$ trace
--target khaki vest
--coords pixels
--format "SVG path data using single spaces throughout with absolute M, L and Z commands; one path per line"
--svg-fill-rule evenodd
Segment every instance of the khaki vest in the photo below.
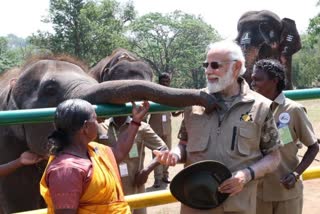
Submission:
M 193 106 L 185 110 L 185 117 L 184 121 L 188 136 L 188 141 L 186 149 L 187 153 L 186 158 L 186 165 L 188 165 L 203 160 L 215 160 L 224 164 L 233 172 L 243 169 L 258 161 L 263 157 L 260 149 L 261 135 L 261 130 L 270 110 L 271 101 L 265 98 L 257 93 L 250 90 L 248 85 L 243 81 L 241 85 L 241 94 L 233 102 L 230 108 L 225 114 L 220 122 L 218 112 L 214 112 L 208 115 L 203 107 L 197 106 Z M 252 208 L 252 213 L 255 213 L 256 197 L 257 181 L 251 181 L 244 187 L 243 191 L 236 195 L 228 198 L 223 204 L 224 211 L 233 212 L 241 212 Z

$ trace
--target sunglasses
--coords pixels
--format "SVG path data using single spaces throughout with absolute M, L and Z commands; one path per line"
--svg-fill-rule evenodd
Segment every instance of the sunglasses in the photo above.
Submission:
M 222 64 L 227 64 L 231 62 L 238 61 L 236 60 L 230 60 L 232 61 L 227 61 L 219 62 L 213 61 L 209 63 L 210 62 L 204 62 L 203 65 L 204 68 L 208 68 L 209 64 L 210 65 L 212 69 L 218 69 L 224 65 Z

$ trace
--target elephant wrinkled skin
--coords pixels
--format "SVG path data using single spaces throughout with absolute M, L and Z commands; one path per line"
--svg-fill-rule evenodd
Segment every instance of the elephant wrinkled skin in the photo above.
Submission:
M 100 61 L 93 67 L 90 70 L 89 74 L 95 78 L 99 82 L 114 80 L 123 80 L 127 79 L 138 80 L 145 80 L 152 81 L 153 72 L 150 66 L 132 53 L 127 50 L 122 48 L 119 48 L 115 50 L 114 49 L 113 53 Z
M 292 76 L 291 72 L 292 68 L 292 55 L 301 49 L 301 44 L 300 37 L 295 24 L 294 20 L 287 18 L 280 19 L 275 13 L 265 10 L 261 11 L 249 11 L 245 13 L 240 17 L 237 28 L 238 30 L 238 34 L 236 40 L 241 47 L 244 53 L 246 61 L 246 73 L 243 75 L 249 84 L 251 83 L 251 76 L 254 63 L 261 59 L 269 58 L 278 59 L 282 64 L 286 66 L 286 78 L 287 80 L 286 89 L 293 89 L 292 80 Z
M 88 75 L 85 67 L 70 58 L 45 57 L 31 60 L 24 66 L 20 69 L 9 71 L 0 75 L 0 111 L 11 110 L 38 108 L 54 107 L 64 100 L 72 98 L 82 98 L 94 104 L 112 103 L 116 104 L 120 104 L 131 101 L 144 100 L 149 100 L 163 104 L 179 107 L 191 105 L 200 105 L 205 106 L 207 110 L 215 108 L 215 100 L 209 95 L 198 90 L 186 89 L 175 89 L 161 86 L 157 84 L 141 80 L 122 80 L 99 83 L 94 79 Z M 9 213 L 42 208 L 44 204 L 39 193 L 39 183 L 43 170 L 43 165 L 31 166 L 25 166 L 8 176 L 0 178 L 0 213 Z M 53 129 L 53 123 L 46 123 L 44 124 L 25 124 L 6 126 L 0 126 L 0 164 L 6 163 L 19 157 L 22 152 L 29 149 L 39 154 L 48 154 L 47 137 Z

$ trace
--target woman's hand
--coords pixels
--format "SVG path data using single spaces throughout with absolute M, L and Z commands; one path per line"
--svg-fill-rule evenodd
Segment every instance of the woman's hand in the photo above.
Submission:
M 147 170 L 144 169 L 140 170 L 140 171 L 136 173 L 134 183 L 135 181 L 135 185 L 139 187 L 140 186 L 141 186 L 147 182 L 148 177 L 149 173 L 148 174 Z
M 150 105 L 148 101 L 143 101 L 142 105 L 138 106 L 134 103 L 136 102 L 132 102 L 132 117 L 133 121 L 140 123 L 141 122 L 148 111 L 150 107 Z
M 32 165 L 37 163 L 45 159 L 41 156 L 36 154 L 29 151 L 24 151 L 26 152 L 23 152 L 20 156 L 19 160 L 22 165 Z

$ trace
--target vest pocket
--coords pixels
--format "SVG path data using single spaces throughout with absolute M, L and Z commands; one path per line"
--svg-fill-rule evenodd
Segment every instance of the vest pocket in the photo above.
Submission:
M 236 149 L 240 155 L 245 156 L 251 155 L 250 154 L 253 149 L 257 149 L 259 144 L 258 133 L 257 126 L 253 123 L 246 122 L 245 124 L 241 124 L 238 128 L 238 135 L 234 135 L 238 137 L 237 141 L 235 136 L 236 148 Z

